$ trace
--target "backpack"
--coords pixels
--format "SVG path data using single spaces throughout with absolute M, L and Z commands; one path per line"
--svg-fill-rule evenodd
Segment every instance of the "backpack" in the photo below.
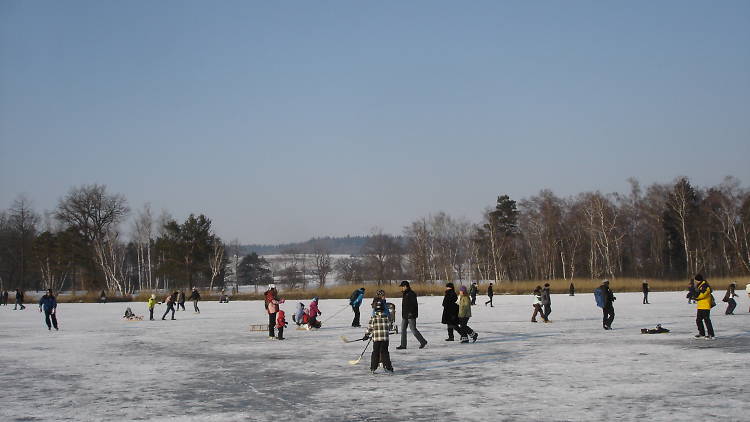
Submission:
M 359 289 L 357 289 L 351 294 L 349 300 L 351 305 L 352 304 L 353 304 L 357 299 L 359 295 Z
M 594 295 L 596 302 L 597 307 L 603 308 L 605 303 L 604 293 L 600 286 L 599 288 L 594 289 Z
M 712 308 L 716 306 L 716 302 L 714 297 L 712 293 L 710 293 L 710 307 Z

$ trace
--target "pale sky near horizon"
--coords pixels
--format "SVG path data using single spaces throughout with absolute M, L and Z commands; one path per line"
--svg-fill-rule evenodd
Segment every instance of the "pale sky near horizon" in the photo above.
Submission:
M 750 7 L 749 1 L 568 1 L 396 1 L 374 2 L 324 1 L 0 1 L 0 208 L 7 208 L 20 192 L 26 194 L 38 211 L 51 208 L 75 185 L 98 183 L 126 196 L 134 210 L 149 202 L 156 213 L 165 208 L 180 221 L 190 213 L 205 213 L 225 240 L 237 238 L 244 243 L 280 243 L 327 235 L 366 234 L 375 226 L 395 234 L 416 218 L 439 211 L 476 221 L 501 193 L 519 200 L 547 187 L 562 196 L 593 190 L 627 192 L 627 177 L 636 177 L 644 186 L 686 175 L 698 186 L 718 185 L 726 174 L 736 176 L 747 187 L 750 181 Z

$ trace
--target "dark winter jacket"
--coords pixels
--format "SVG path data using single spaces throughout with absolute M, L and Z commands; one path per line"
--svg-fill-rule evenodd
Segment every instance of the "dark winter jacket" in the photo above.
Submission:
M 177 302 L 181 304 L 184 304 L 185 302 L 185 295 L 183 292 L 179 292 L 179 293 L 177 297 Z
M 383 312 L 382 310 L 383 315 L 390 318 L 390 310 L 388 306 L 387 300 L 385 298 L 376 297 L 372 300 L 371 306 L 373 310 L 371 316 L 374 316 L 376 313 L 376 309 L 378 305 L 378 304 L 382 304 Z
M 541 294 L 541 304 L 544 305 L 551 305 L 550 288 L 546 287 L 542 289 Z
M 41 299 L 40 298 L 39 305 L 40 309 L 42 309 L 46 312 L 50 312 L 54 309 L 55 309 L 57 305 L 56 298 L 53 296 L 49 296 L 45 294 Z
M 16 301 L 20 303 L 22 303 L 24 298 L 24 294 L 19 290 L 17 290 L 16 293 Z
M 469 293 L 472 296 L 476 296 L 478 291 L 476 284 L 473 284 L 470 286 Z
M 201 298 L 199 293 L 197 290 L 193 290 L 195 291 L 192 291 L 191 295 L 189 298 L 191 301 L 196 300 L 200 300 L 200 298 Z
M 649 287 L 648 283 L 642 283 L 642 292 L 644 293 L 648 293 L 649 291 Z
M 492 285 L 489 285 L 487 291 L 487 296 L 493 296 L 493 290 Z
M 411 288 L 407 287 L 403 293 L 402 306 L 402 318 L 407 319 L 414 319 L 418 318 L 418 309 L 417 296 Z
M 458 315 L 459 307 L 457 303 L 456 304 L 458 298 L 456 294 L 454 289 L 446 289 L 442 305 L 443 309 L 441 324 L 457 325 L 458 321 Z
M 612 307 L 613 303 L 616 299 L 612 291 L 607 284 L 602 284 L 600 287 L 602 291 L 604 300 L 604 307 Z

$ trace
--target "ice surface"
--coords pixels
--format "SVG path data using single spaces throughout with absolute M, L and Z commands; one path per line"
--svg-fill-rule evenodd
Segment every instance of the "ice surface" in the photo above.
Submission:
M 553 295 L 551 324 L 531 323 L 531 296 L 495 296 L 495 307 L 475 306 L 470 324 L 480 335 L 477 344 L 445 343 L 446 327 L 440 324 L 442 297 L 420 297 L 418 327 L 430 343 L 422 351 L 409 333 L 407 350 L 394 350 L 400 340 L 391 337 L 390 352 L 396 374 L 369 374 L 369 352 L 356 367 L 349 364 L 363 349 L 363 342 L 344 344 L 339 336 L 360 337 L 363 329 L 350 328 L 352 314 L 345 300 L 320 300 L 324 328 L 311 332 L 294 330 L 291 318 L 296 300 L 282 305 L 290 322 L 285 341 L 269 340 L 266 332 L 250 332 L 247 325 L 267 322 L 262 302 L 200 303 L 202 314 L 178 311 L 177 320 L 129 322 L 120 319 L 127 305 L 147 317 L 146 303 L 59 304 L 60 332 L 48 331 L 35 305 L 21 312 L 0 306 L 0 355 L 2 359 L 0 421 L 135 420 L 222 421 L 252 420 L 263 421 L 314 421 L 497 420 L 570 421 L 645 420 L 656 421 L 693 420 L 750 420 L 746 401 L 750 376 L 750 320 L 747 297 L 740 296 L 735 316 L 724 316 L 724 302 L 711 311 L 717 339 L 713 341 L 695 340 L 695 305 L 687 305 L 684 292 L 650 293 L 651 305 L 641 305 L 641 293 L 617 294 L 616 317 L 612 332 L 601 329 L 601 313 L 591 294 Z M 652 328 L 658 323 L 671 330 L 669 334 L 641 335 L 640 328 Z M 369 314 L 368 299 L 362 307 L 363 323 Z M 157 306 L 158 319 L 165 307 Z

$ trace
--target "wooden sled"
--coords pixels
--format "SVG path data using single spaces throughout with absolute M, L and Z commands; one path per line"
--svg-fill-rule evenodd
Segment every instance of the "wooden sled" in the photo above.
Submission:
M 131 318 L 122 317 L 124 318 L 122 319 L 126 321 L 133 322 L 142 321 L 144 317 L 142 316 L 135 316 Z
M 268 325 L 266 324 L 250 324 L 249 327 L 249 331 L 259 332 L 264 331 L 268 331 Z

